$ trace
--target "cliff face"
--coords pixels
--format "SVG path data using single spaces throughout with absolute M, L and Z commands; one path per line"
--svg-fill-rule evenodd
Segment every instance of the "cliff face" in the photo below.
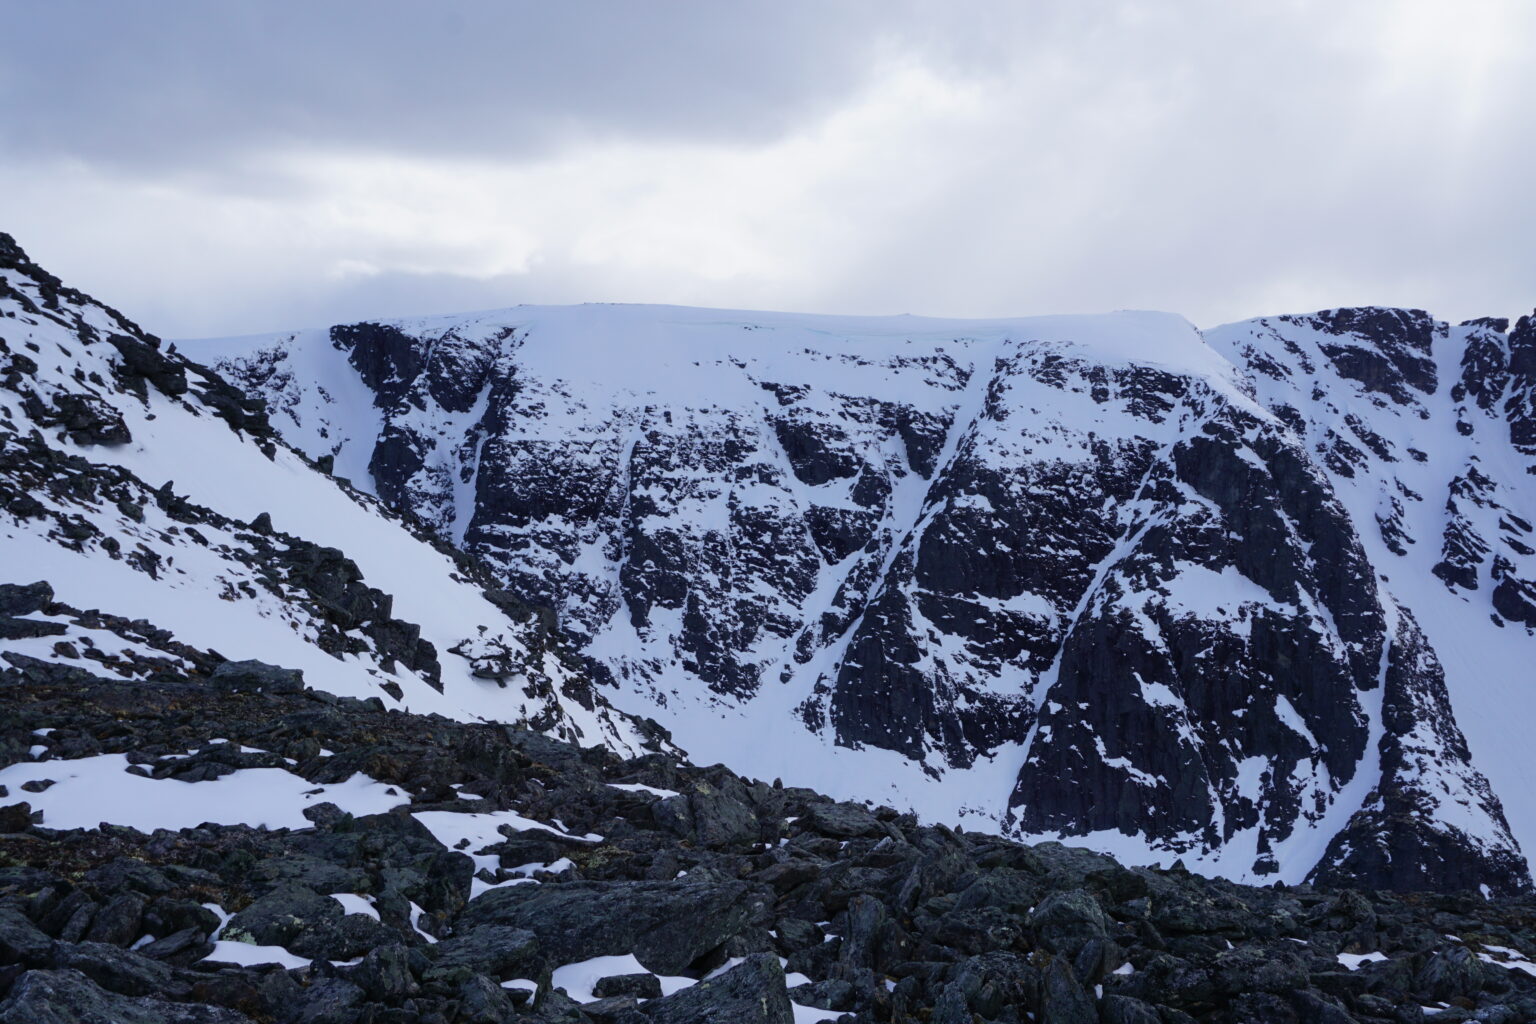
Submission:
M 953 820 L 988 820 L 1019 835 L 1073 835 L 1104 849 L 1262 880 L 1344 871 L 1384 884 L 1438 884 L 1470 874 L 1499 890 L 1524 884 L 1523 860 L 1485 773 L 1514 789 L 1520 743 L 1499 720 L 1536 709 L 1509 678 L 1532 652 L 1530 523 L 1532 326 L 1484 321 L 1453 327 L 1416 310 L 1360 309 L 1257 320 L 1203 332 L 1155 313 L 982 322 L 818 317 L 648 307 L 540 308 L 201 344 L 194 350 L 269 402 L 281 434 L 488 564 L 509 589 L 556 611 L 561 627 L 607 674 L 618 706 L 658 717 L 696 755 Z M 1518 788 L 1516 834 L 1536 835 L 1536 806 Z

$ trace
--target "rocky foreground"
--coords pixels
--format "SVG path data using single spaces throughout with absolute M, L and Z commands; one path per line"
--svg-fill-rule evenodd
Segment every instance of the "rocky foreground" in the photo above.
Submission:
M 0 1023 L 113 1021 L 119 1024 L 612 1022 L 1045 1021 L 1079 1024 L 1166 1024 L 1194 1020 L 1260 1022 L 1536 1020 L 1536 903 L 1477 895 L 1408 895 L 1303 886 L 1255 888 L 1164 869 L 1129 868 L 1098 854 L 1051 843 L 1032 846 L 949 828 L 656 754 L 625 760 L 600 747 L 581 749 L 530 731 L 419 716 L 307 689 L 296 672 L 195 651 L 143 682 L 96 675 L 111 653 L 87 650 L 76 669 L 6 652 L 0 672 L 0 781 L 29 780 L 0 792 Z M 396 806 L 357 816 L 318 796 L 303 807 L 304 828 L 221 824 L 148 832 L 121 826 L 54 828 L 72 770 L 116 756 L 175 812 L 177 801 L 264 770 L 316 796 L 371 788 Z M 0 586 L 0 635 L 37 631 L 46 591 Z

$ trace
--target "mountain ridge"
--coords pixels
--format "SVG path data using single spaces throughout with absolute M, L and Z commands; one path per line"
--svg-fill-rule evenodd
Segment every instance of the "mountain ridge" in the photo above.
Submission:
M 251 398 L 127 320 L 34 265 L 9 236 L 0 236 L 0 360 L 0 464 L 8 494 L 4 544 L 17 584 L 43 578 L 62 603 L 107 614 L 80 635 L 33 631 L 7 637 L 6 653 L 66 664 L 117 648 L 116 671 L 132 678 L 164 657 L 166 642 L 214 650 L 218 658 L 277 660 L 321 679 L 328 690 L 471 719 L 495 713 L 509 722 L 529 717 L 572 739 L 588 736 L 635 749 L 658 740 L 649 727 L 594 701 L 583 668 L 549 644 L 527 608 L 486 586 L 475 565 L 381 508 L 375 500 L 317 470 L 269 429 L 260 398 Z M 154 628 L 135 632 L 125 614 L 150 612 Z M 486 656 L 505 664 L 493 673 Z M 513 697 L 499 692 L 510 678 Z

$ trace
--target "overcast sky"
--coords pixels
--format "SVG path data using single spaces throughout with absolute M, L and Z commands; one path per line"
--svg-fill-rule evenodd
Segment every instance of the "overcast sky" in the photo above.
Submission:
M 1525 0 L 1064 0 L 579 2 L 53 0 L 8 5 L 0 38 L 0 223 L 44 266 L 165 336 L 241 334 L 367 318 L 540 303 L 626 301 L 831 312 L 986 316 L 1150 308 L 1179 311 L 1201 326 L 1261 314 L 1365 303 L 1423 306 L 1446 318 L 1525 313 L 1536 303 L 1536 4 Z

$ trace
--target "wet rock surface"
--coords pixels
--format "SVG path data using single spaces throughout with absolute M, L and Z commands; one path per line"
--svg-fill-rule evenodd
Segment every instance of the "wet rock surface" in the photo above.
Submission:
M 850 804 L 654 754 L 629 760 L 513 728 L 448 722 L 308 690 L 231 688 L 196 673 L 150 682 L 53 673 L 24 661 L 0 671 L 0 698 L 14 711 L 0 727 L 0 767 L 34 763 L 65 779 L 73 759 L 122 751 L 133 768 L 171 787 L 217 785 L 240 767 L 192 782 L 164 772 L 194 750 L 226 748 L 235 765 L 278 765 L 318 786 L 363 773 L 400 794 L 393 811 L 354 816 L 329 803 L 308 805 L 304 829 L 222 824 L 146 832 L 120 826 L 56 831 L 45 813 L 0 838 L 0 1022 L 166 1021 L 199 1024 L 350 1022 L 786 1022 L 811 1012 L 830 1020 L 1149 1024 L 1184 1021 L 1518 1021 L 1536 1018 L 1536 904 L 1528 899 L 1300 886 L 1249 887 L 1172 870 L 1128 867 L 1097 853 L 921 824 L 890 809 Z M 707 843 L 669 811 L 684 794 L 726 796 L 751 818 L 753 834 Z

